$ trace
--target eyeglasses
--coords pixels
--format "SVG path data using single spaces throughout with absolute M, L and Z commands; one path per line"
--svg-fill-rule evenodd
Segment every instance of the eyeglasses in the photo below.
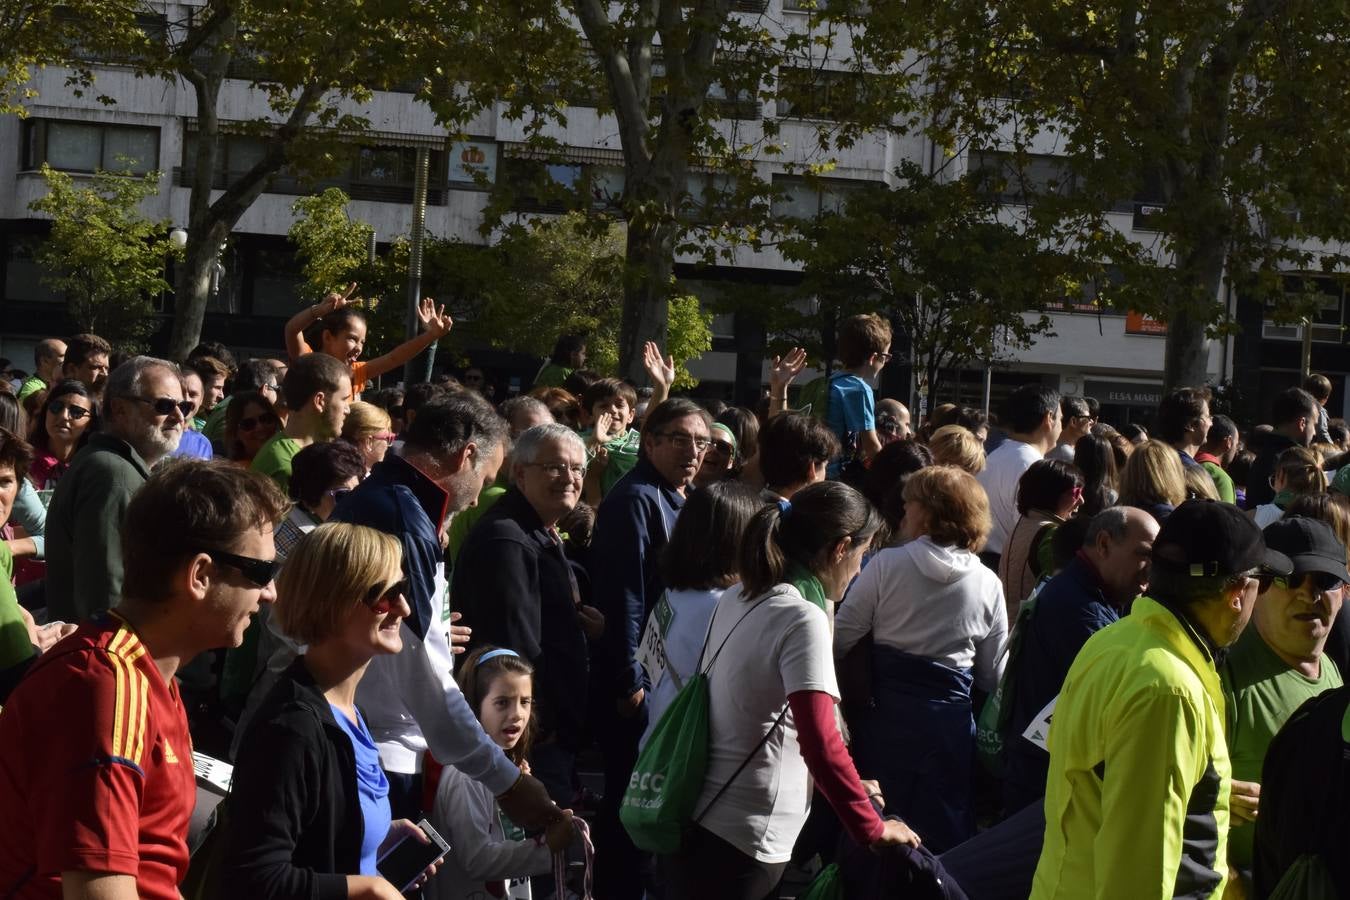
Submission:
M 406 594 L 408 583 L 407 579 L 402 579 L 388 586 L 376 585 L 371 588 L 363 599 L 363 603 L 377 613 L 385 613 L 389 611 L 395 599 Z
M 207 549 L 202 551 L 208 555 L 214 564 L 231 566 L 248 580 L 259 587 L 265 587 L 271 584 L 280 565 L 276 559 L 266 560 L 241 556 L 218 550 Z
M 369 435 L 374 439 L 383 441 L 387 443 L 392 443 L 398 436 L 392 432 L 382 432 Z
M 732 446 L 729 442 L 722 440 L 712 440 L 709 445 L 709 450 L 715 450 L 725 455 L 729 456 L 734 452 Z
M 571 465 L 559 463 L 527 463 L 528 467 L 539 468 L 552 478 L 561 478 L 569 476 L 575 479 L 584 477 L 587 470 L 586 465 Z
M 188 401 L 175 401 L 168 397 L 152 399 L 129 395 L 124 395 L 123 399 L 128 399 L 151 406 L 156 415 L 165 416 L 170 415 L 176 408 L 184 418 L 188 417 L 193 411 L 195 404 Z
M 269 390 L 275 392 L 280 391 L 280 386 L 278 382 L 273 381 L 261 385 L 259 390 Z
M 1304 572 L 1282 577 L 1273 578 L 1274 583 L 1293 591 L 1299 591 L 1306 585 L 1311 585 L 1311 589 L 1314 594 L 1334 593 L 1342 589 L 1343 583 L 1341 579 L 1329 573 L 1319 572 Z
M 265 413 L 261 415 L 242 419 L 238 423 L 237 429 L 241 431 L 251 431 L 260 425 L 267 426 L 272 426 L 277 424 L 278 420 L 276 416 L 270 413 Z
M 705 452 L 711 444 L 711 439 L 704 437 L 696 437 L 683 433 L 657 432 L 654 436 L 667 438 L 677 449 L 687 449 L 692 446 L 700 453 Z
M 48 412 L 58 416 L 64 413 L 73 421 L 79 421 L 93 414 L 90 409 L 59 401 L 54 401 L 48 405 Z
M 891 361 L 894 358 L 892 353 L 888 352 L 880 352 L 875 355 L 880 357 L 883 363 Z

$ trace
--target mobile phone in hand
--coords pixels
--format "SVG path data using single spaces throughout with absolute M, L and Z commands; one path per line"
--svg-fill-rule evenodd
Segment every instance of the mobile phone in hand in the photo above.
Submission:
M 406 836 L 377 861 L 377 871 L 402 893 L 408 891 L 427 868 L 448 853 L 450 846 L 425 818 L 416 824 L 431 842 L 426 845 L 411 835 Z

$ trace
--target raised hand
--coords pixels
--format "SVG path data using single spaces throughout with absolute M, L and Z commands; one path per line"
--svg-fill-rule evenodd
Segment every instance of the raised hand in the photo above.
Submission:
M 806 366 L 807 358 L 806 350 L 799 347 L 793 347 L 786 355 L 773 357 L 769 370 L 769 378 L 771 387 L 775 389 L 773 393 L 777 395 L 787 388 Z
M 424 331 L 430 332 L 439 337 L 448 333 L 453 327 L 453 318 L 446 312 L 443 304 L 437 307 L 434 300 L 429 297 L 425 297 L 420 302 L 417 309 L 418 318 Z
M 341 309 L 350 304 L 357 287 L 357 283 L 350 283 L 345 292 L 341 294 L 335 291 L 328 293 L 320 305 L 321 315 Z
M 663 357 L 659 347 L 655 342 L 649 341 L 645 343 L 643 356 L 644 366 L 654 385 L 665 388 L 667 394 L 675 379 L 676 373 L 675 363 L 672 355 Z

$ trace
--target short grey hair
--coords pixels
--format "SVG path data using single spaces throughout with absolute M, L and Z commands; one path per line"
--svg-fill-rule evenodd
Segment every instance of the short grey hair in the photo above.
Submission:
M 585 445 L 581 438 L 568 426 L 557 423 L 549 423 L 532 427 L 524 432 L 516 439 L 511 458 L 512 465 L 527 465 L 535 462 L 541 450 L 547 445 L 554 442 L 569 445 L 580 452 L 585 458 Z
M 140 397 L 145 375 L 149 370 L 162 369 L 169 372 L 176 378 L 181 378 L 179 367 L 167 360 L 146 356 L 135 356 L 125 361 L 110 373 L 105 389 L 105 397 L 109 399 L 117 398 Z
M 526 395 L 520 395 L 508 399 L 500 405 L 500 415 L 510 423 L 516 414 L 526 411 L 534 415 L 546 415 L 550 421 L 554 418 L 546 404 L 537 398 Z

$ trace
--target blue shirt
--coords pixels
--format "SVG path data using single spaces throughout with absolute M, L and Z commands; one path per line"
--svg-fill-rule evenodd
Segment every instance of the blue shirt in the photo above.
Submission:
M 378 849 L 390 830 L 392 818 L 388 797 L 389 784 L 381 767 L 378 750 L 359 712 L 354 724 L 338 706 L 330 704 L 335 718 L 352 743 L 355 755 L 358 793 L 364 825 L 364 833 L 361 850 L 360 875 L 377 875 L 376 858 Z
M 827 409 L 827 423 L 841 443 L 845 458 L 851 457 L 859 434 L 875 429 L 874 393 L 870 384 L 859 376 L 849 373 L 833 375 L 830 381 Z M 832 478 L 837 478 L 842 468 L 842 458 L 830 462 L 827 473 Z
M 177 449 L 172 456 L 196 458 L 208 460 L 213 458 L 213 450 L 210 440 L 200 433 L 190 429 L 184 429 Z

